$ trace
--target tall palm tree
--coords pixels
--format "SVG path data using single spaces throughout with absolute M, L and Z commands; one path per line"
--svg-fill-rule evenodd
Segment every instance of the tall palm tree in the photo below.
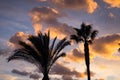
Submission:
M 49 76 L 48 75 L 52 65 L 54 64 L 52 63 L 55 63 L 58 58 L 63 57 L 65 56 L 65 52 L 62 52 L 60 51 L 68 45 L 70 45 L 70 42 L 65 38 L 61 40 L 55 45 L 55 40 L 56 42 L 57 37 L 54 38 L 51 44 L 50 41 L 49 31 L 48 34 L 44 33 L 46 34 L 39 33 L 38 36 L 31 35 L 28 39 L 29 42 L 31 42 L 31 44 L 27 44 L 27 43 L 23 41 L 19 41 L 19 45 L 22 47 L 19 49 L 14 50 L 14 54 L 13 54 L 8 58 L 8 62 L 12 60 L 24 60 L 33 64 L 37 66 L 39 70 L 43 73 L 43 77 L 44 76 L 42 80 L 49 80 Z
M 84 49 L 85 57 L 85 61 L 87 69 L 87 72 L 88 80 L 90 80 L 90 64 L 89 51 L 89 43 L 90 45 L 95 38 L 98 32 L 97 30 L 92 30 L 92 26 L 90 25 L 86 25 L 84 22 L 83 24 L 82 22 L 81 27 L 80 29 L 76 28 L 73 29 L 77 32 L 77 35 L 71 35 L 71 39 L 75 40 L 77 43 L 80 42 L 84 42 Z

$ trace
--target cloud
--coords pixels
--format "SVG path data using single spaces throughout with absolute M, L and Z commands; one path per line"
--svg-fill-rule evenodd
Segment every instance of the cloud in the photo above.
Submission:
M 74 79 L 70 76 L 64 76 L 63 74 L 62 79 L 65 80 L 72 80 Z
M 72 70 L 67 67 L 66 67 L 59 63 L 58 63 L 54 66 L 53 67 L 51 70 L 52 75 L 53 74 L 63 75 L 67 76 L 65 75 L 69 76 L 67 75 L 72 76 L 82 77 L 81 73 L 78 72 L 74 70 Z
M 70 9 L 77 10 L 82 9 L 87 10 L 88 13 L 93 13 L 96 9 L 98 6 L 97 2 L 96 2 L 93 0 L 73 0 L 75 1 L 71 0 L 52 0 L 53 4 L 54 4 L 60 8 L 65 9 Z
M 11 54 L 11 48 L 9 46 L 8 41 L 4 39 L 2 41 L 0 38 L 0 46 L 1 44 L 0 49 L 0 56 L 4 56 L 5 58 L 10 52 Z
M 9 40 L 11 43 L 18 44 L 18 43 L 20 40 L 24 41 L 28 38 L 29 34 L 22 32 L 18 32 L 14 34 Z
M 49 29 L 51 33 L 51 38 L 53 38 L 57 36 L 58 39 L 63 39 L 65 37 L 70 37 L 70 35 L 77 33 L 73 30 L 72 26 L 68 26 L 68 25 L 64 23 L 62 24 L 63 23 L 60 24 L 55 26 L 51 26 L 46 29 L 46 33 Z
M 29 78 L 37 80 L 41 78 L 40 75 L 39 75 L 36 73 L 32 74 L 34 73 L 24 71 L 20 71 L 16 69 L 13 69 L 11 72 L 15 74 L 17 74 L 23 76 L 29 76 Z
M 69 60 L 67 61 L 79 62 L 83 62 L 85 58 L 84 53 L 84 45 L 85 44 L 81 43 L 77 45 L 79 46 L 73 49 L 69 52 L 68 53 L 66 58 L 65 59 Z M 90 58 L 91 60 L 94 59 L 95 55 L 91 53 L 90 54 Z
M 74 48 L 76 49 L 71 50 L 69 54 L 67 54 L 68 58 L 67 56 L 68 60 L 76 62 L 80 62 L 84 60 L 84 53 L 79 50 L 77 49 L 79 48 Z
M 14 68 L 11 72 L 15 74 L 17 74 L 23 76 L 27 76 L 31 73 L 24 71 L 20 71 L 15 69 Z
M 109 4 L 111 8 L 120 8 L 120 0 L 102 0 L 106 3 Z
M 40 76 L 41 75 L 35 74 L 30 74 L 29 78 L 30 76 L 30 78 L 35 80 L 39 80 Z
M 54 75 L 54 74 L 61 75 L 62 76 L 62 78 L 68 78 L 68 75 L 71 80 L 73 77 L 72 76 L 75 76 L 76 78 L 85 78 L 86 77 L 86 72 L 78 72 L 78 71 L 76 71 L 75 69 L 69 67 L 63 66 L 63 64 L 60 63 L 57 63 L 55 66 L 53 66 L 53 68 L 51 69 L 51 73 Z M 91 76 L 93 77 L 95 75 L 95 73 L 91 72 Z M 63 80 L 67 80 L 67 79 L 63 79 Z M 66 76 L 66 77 L 65 77 Z M 71 77 L 70 76 L 71 76 Z
M 114 60 L 120 59 L 120 57 L 118 56 L 116 56 L 114 55 L 116 51 L 117 51 L 119 47 L 118 43 L 120 42 L 120 34 L 118 33 L 119 34 L 106 35 L 108 36 L 101 37 L 95 40 L 93 44 L 92 46 L 91 44 L 91 48 L 89 49 L 91 49 L 91 53 L 93 53 L 97 55 L 98 56 L 105 57 L 103 58 L 110 59 L 116 59 Z
M 70 26 L 64 23 L 59 22 L 58 19 L 59 18 L 64 16 L 65 15 L 61 13 L 57 10 L 53 8 L 47 7 L 36 7 L 32 9 L 30 13 L 31 19 L 34 27 L 35 33 L 38 33 L 40 31 L 46 32 L 46 31 L 50 30 L 51 34 L 52 32 L 51 36 L 52 38 L 56 36 L 58 36 L 59 40 L 60 39 L 64 37 L 68 36 L 72 34 L 75 34 L 75 32 L 72 27 L 73 26 Z
M 29 34 L 22 32 L 18 32 L 16 33 L 12 36 L 11 37 L 7 43 L 8 47 L 9 45 L 11 49 L 18 48 L 21 46 L 17 44 L 20 42 L 18 41 L 26 41 L 30 34 Z
M 0 74 L 0 79 L 3 80 L 17 80 L 17 77 L 12 76 L 10 75 L 4 74 Z

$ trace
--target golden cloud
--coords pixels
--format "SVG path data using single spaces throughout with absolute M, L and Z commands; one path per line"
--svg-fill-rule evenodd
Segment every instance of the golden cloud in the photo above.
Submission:
M 47 32 L 49 29 L 51 33 L 51 37 L 53 38 L 57 36 L 58 36 L 58 39 L 61 39 L 65 37 L 76 33 L 72 27 L 72 26 L 67 25 L 67 24 L 59 22 L 58 19 L 58 18 L 63 16 L 64 15 L 57 10 L 53 8 L 47 7 L 36 7 L 32 9 L 30 13 L 32 22 L 34 27 L 35 33 L 38 33 L 40 31 Z
M 15 48 L 19 48 L 21 46 L 18 45 L 19 41 L 26 41 L 29 36 L 29 34 L 22 32 L 18 32 L 16 33 L 12 36 L 11 37 L 9 40 L 9 42 L 7 42 L 7 45 L 10 46 L 11 49 Z
M 115 54 L 117 51 L 119 47 L 118 43 L 120 42 L 120 33 L 116 34 L 108 35 L 107 36 L 101 37 L 95 40 L 93 44 L 92 46 L 91 44 L 91 49 L 90 47 L 91 53 L 96 54 L 96 56 L 100 56 L 105 58 L 108 59 L 112 59 L 116 60 L 120 59 L 120 57 L 115 55 Z
M 63 25 L 61 22 L 61 24 L 54 26 L 48 26 L 45 31 L 45 32 L 50 31 L 51 36 L 50 34 L 51 38 L 53 38 L 57 36 L 58 39 L 63 39 L 65 37 L 71 37 L 69 36 L 76 33 L 74 29 L 70 26 L 68 26 L 68 25 L 64 23 Z
M 96 9 L 98 7 L 97 2 L 96 2 L 93 0 L 73 0 L 75 1 L 71 0 L 52 0 L 53 4 L 54 4 L 60 8 L 67 9 L 71 9 L 75 10 L 82 9 L 87 10 L 88 13 L 93 13 Z
M 17 44 L 20 40 L 24 41 L 28 38 L 29 34 L 22 32 L 18 32 L 16 33 L 8 40 L 12 43 Z
M 105 2 L 111 6 L 109 7 L 113 7 L 120 8 L 120 0 L 102 0 Z
M 87 3 L 88 4 L 87 11 L 90 13 L 92 13 L 96 10 L 98 6 L 97 2 L 96 2 L 93 0 L 88 0 Z

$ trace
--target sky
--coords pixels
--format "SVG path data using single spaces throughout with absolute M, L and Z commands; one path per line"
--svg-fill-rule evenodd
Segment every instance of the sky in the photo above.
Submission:
M 74 26 L 76 28 L 80 28 L 80 26 L 83 22 L 87 24 L 91 24 L 93 28 L 94 29 L 99 31 L 99 32 L 97 36 L 92 45 L 88 46 L 90 47 L 91 72 L 91 76 L 92 80 L 120 80 L 120 68 L 119 70 L 120 64 L 120 54 L 118 51 L 120 40 L 120 13 L 119 15 L 120 9 L 120 0 L 0 0 L 0 65 L 0 80 L 39 80 L 43 77 L 41 73 L 39 73 L 37 68 L 33 65 L 29 63 L 22 61 L 13 61 L 8 63 L 7 60 L 8 56 L 12 55 L 13 47 L 18 47 L 16 46 L 19 40 L 24 40 L 29 36 L 27 35 L 32 34 L 36 35 L 39 31 L 46 32 L 50 29 L 51 35 L 50 33 L 51 39 L 55 37 L 56 36 L 58 36 L 58 40 L 60 40 L 65 37 L 69 37 L 71 35 L 77 33 L 73 30 Z M 57 61 L 57 63 L 53 65 L 53 66 L 50 73 L 50 78 L 53 80 L 87 80 L 86 72 L 86 68 L 84 60 L 83 44 L 81 43 L 77 44 L 75 43 L 70 46 L 65 48 L 64 50 L 67 54 L 67 56 Z

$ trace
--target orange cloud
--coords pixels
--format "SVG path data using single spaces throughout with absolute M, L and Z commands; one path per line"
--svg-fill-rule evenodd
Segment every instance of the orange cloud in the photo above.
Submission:
M 98 6 L 97 2 L 96 2 L 93 0 L 88 0 L 87 2 L 88 6 L 87 9 L 89 13 L 93 13 L 97 8 Z
M 50 34 L 51 38 L 53 38 L 57 36 L 58 39 L 63 39 L 65 37 L 71 37 L 69 36 L 76 33 L 72 27 L 67 25 L 68 24 L 61 24 L 63 23 L 60 24 L 56 26 L 48 26 L 45 31 L 46 32 L 50 30 L 50 32 L 51 36 Z
M 9 40 L 12 44 L 13 43 L 17 44 L 20 40 L 24 41 L 28 38 L 29 34 L 22 32 L 18 32 L 14 34 Z
M 107 59 L 112 59 L 116 60 L 120 59 L 119 56 L 115 56 L 115 54 L 117 51 L 119 47 L 118 43 L 120 42 L 120 33 L 116 34 L 108 35 L 107 36 L 101 37 L 95 40 L 93 44 L 92 46 L 91 44 L 91 48 L 89 49 L 91 49 L 91 53 L 93 53 L 97 56 L 99 56 L 103 57 Z
M 58 36 L 58 39 L 62 39 L 64 37 L 68 36 L 72 34 L 75 34 L 75 32 L 73 28 L 71 28 L 73 27 L 66 24 L 67 23 L 62 23 L 58 21 L 58 18 L 63 16 L 64 15 L 57 10 L 49 7 L 36 7 L 32 9 L 30 13 L 32 22 L 34 27 L 35 33 L 36 33 L 40 32 L 38 31 L 47 32 L 49 29 L 51 33 L 51 37 L 53 38 L 57 36 Z
M 105 2 L 111 6 L 109 7 L 113 7 L 120 8 L 120 0 L 102 0 Z
M 10 46 L 11 50 L 13 48 L 19 48 L 21 46 L 18 45 L 19 41 L 26 41 L 29 36 L 29 34 L 22 32 L 18 32 L 14 34 L 9 40 L 9 42 L 7 42 L 7 45 Z
M 82 9 L 87 10 L 88 13 L 93 13 L 96 9 L 98 7 L 97 2 L 96 2 L 93 0 L 52 0 L 53 4 L 54 4 L 60 8 L 67 9 L 71 9 L 75 10 Z

